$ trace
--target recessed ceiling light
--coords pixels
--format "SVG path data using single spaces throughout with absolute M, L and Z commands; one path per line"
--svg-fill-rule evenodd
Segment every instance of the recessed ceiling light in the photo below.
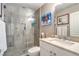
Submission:
M 54 6 L 56 6 L 64 3 L 55 3 Z

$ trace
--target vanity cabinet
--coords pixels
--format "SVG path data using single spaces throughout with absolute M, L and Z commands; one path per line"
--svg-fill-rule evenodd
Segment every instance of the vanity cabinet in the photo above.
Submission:
M 45 41 L 40 41 L 40 47 L 41 51 L 40 49 L 40 55 L 43 56 L 75 56 L 77 55 L 71 52 L 66 50 L 59 47 L 53 46 L 53 43 L 52 45 L 49 43 L 43 42 Z

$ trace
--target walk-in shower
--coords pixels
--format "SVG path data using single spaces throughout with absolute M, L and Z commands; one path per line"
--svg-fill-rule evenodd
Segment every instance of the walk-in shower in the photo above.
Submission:
M 10 55 L 8 56 L 13 55 L 11 56 L 16 55 L 14 56 L 19 55 L 27 54 L 27 50 L 32 47 L 34 46 L 34 26 L 33 28 L 30 21 L 28 21 L 28 18 L 32 17 L 33 13 L 33 10 L 29 9 L 30 8 L 25 8 L 16 4 L 7 4 L 9 3 L 5 4 L 4 9 L 4 20 L 6 24 L 6 30 L 7 44 L 8 48 L 4 55 Z

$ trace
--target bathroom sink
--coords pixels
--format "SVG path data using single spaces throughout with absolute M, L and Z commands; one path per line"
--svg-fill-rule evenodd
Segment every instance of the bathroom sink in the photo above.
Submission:
M 61 45 L 70 46 L 74 45 L 75 43 L 69 40 L 62 39 L 56 38 L 52 38 L 48 37 L 50 38 L 46 38 L 45 37 L 46 41 L 57 44 Z
M 60 39 L 58 38 L 49 38 L 48 42 L 49 40 L 51 42 L 52 41 L 56 41 Z
M 76 43 L 73 42 L 68 40 L 59 39 L 55 39 L 57 40 L 53 40 L 50 42 L 59 44 L 63 45 L 70 46 Z
M 67 40 L 65 40 L 65 43 L 70 44 L 76 44 L 74 42 Z

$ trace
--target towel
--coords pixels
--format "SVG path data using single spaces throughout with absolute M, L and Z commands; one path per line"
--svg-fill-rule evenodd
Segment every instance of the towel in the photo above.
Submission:
M 1 52 L 0 50 L 0 56 L 2 56 L 7 49 L 7 46 L 6 37 L 5 24 L 3 21 L 2 22 L 0 18 L 0 48 Z

